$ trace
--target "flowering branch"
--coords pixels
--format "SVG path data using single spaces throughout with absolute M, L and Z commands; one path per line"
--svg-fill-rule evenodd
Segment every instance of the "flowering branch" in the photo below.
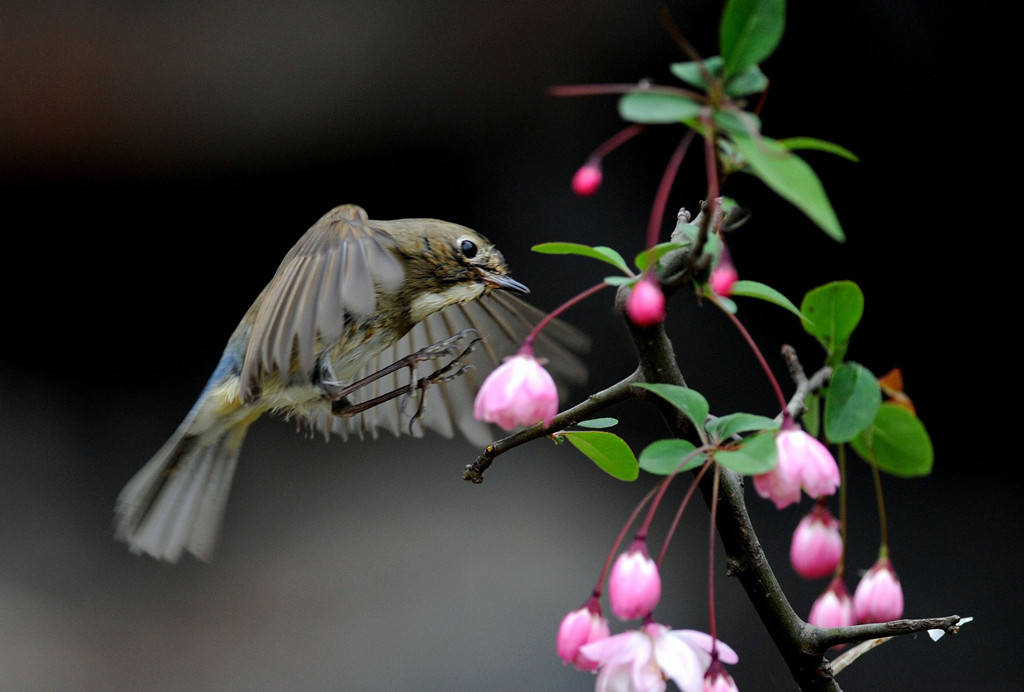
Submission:
M 473 463 L 466 466 L 463 473 L 463 480 L 478 484 L 484 481 L 483 475 L 494 459 L 507 451 L 526 443 L 564 429 L 591 417 L 598 412 L 614 404 L 636 396 L 634 384 L 640 380 L 638 371 L 602 391 L 589 396 L 585 401 L 556 415 L 548 425 L 538 424 L 522 430 L 489 444 Z

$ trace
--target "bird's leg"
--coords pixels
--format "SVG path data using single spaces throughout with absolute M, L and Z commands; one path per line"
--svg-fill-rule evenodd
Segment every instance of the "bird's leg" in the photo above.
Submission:
M 353 383 L 329 392 L 332 414 L 341 417 L 353 416 L 381 404 L 399 397 L 406 396 L 420 390 L 423 394 L 429 385 L 449 381 L 458 377 L 468 368 L 462 361 L 482 339 L 475 329 L 470 328 L 461 331 L 449 338 L 421 349 L 400 359 L 394 363 Z M 410 368 L 410 383 L 356 405 L 348 401 L 347 396 L 373 382 L 403 368 Z M 418 363 L 436 359 L 455 353 L 456 344 L 471 334 L 477 335 L 464 349 L 449 362 L 423 378 L 416 379 L 416 367 Z M 413 420 L 417 420 L 422 415 L 423 397 L 421 393 Z

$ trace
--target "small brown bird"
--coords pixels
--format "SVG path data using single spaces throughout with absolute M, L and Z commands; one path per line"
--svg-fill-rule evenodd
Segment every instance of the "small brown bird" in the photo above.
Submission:
M 369 220 L 361 207 L 346 204 L 329 211 L 300 238 L 236 328 L 211 378 L 176 432 L 120 493 L 116 508 L 116 535 L 135 552 L 174 562 L 186 551 L 204 560 L 211 557 L 241 446 L 249 426 L 267 410 L 301 421 L 309 431 L 376 436 L 377 428 L 420 436 L 426 427 L 450 438 L 457 429 L 476 445 L 493 440 L 488 426 L 472 417 L 473 396 L 481 378 L 509 354 L 544 314 L 505 292 L 527 293 L 529 289 L 511 278 L 503 256 L 486 238 L 466 227 L 434 219 Z M 585 373 L 576 354 L 586 348 L 586 339 L 562 322 L 546 327 L 534 345 L 562 382 L 580 381 Z

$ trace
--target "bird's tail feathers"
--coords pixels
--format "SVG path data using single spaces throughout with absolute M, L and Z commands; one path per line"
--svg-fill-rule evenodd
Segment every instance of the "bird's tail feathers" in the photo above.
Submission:
M 239 422 L 214 434 L 210 432 L 199 435 L 189 434 L 190 420 L 186 420 L 149 462 L 127 483 L 117 499 L 115 526 L 116 538 L 128 542 L 131 552 L 148 554 L 158 559 L 174 562 L 186 551 L 205 561 L 210 559 L 224 514 L 230 487 L 240 451 L 249 423 Z

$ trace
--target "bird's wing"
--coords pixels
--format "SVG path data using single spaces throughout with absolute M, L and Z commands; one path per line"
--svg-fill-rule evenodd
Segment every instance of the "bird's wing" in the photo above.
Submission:
M 357 378 L 373 373 L 424 347 L 432 345 L 467 328 L 474 328 L 485 338 L 464 361 L 472 367 L 454 379 L 428 386 L 422 408 L 422 418 L 415 423 L 411 417 L 419 409 L 416 395 L 394 399 L 355 416 L 344 418 L 332 417 L 325 409 L 314 421 L 314 426 L 325 432 L 329 431 L 346 438 L 350 435 L 375 437 L 379 429 L 401 434 L 422 435 L 424 427 L 451 438 L 457 431 L 475 444 L 484 445 L 494 439 L 492 427 L 473 418 L 473 401 L 482 381 L 503 359 L 516 353 L 526 335 L 545 316 L 542 311 L 505 292 L 496 291 L 485 297 L 462 305 L 454 305 L 430 316 L 414 327 L 403 339 L 381 353 Z M 545 327 L 533 344 L 536 357 L 548 359 L 547 366 L 563 395 L 570 386 L 582 384 L 586 378 L 586 369 L 580 356 L 589 349 L 589 338 L 567 323 L 556 320 Z M 350 403 L 358 404 L 408 384 L 411 376 L 408 369 L 401 369 L 347 396 Z M 447 357 L 418 365 L 415 377 L 422 377 L 451 360 Z M 456 346 L 468 346 L 468 338 Z
M 388 286 L 397 286 L 403 278 L 402 266 L 389 250 L 395 244 L 391 236 L 369 226 L 365 210 L 355 205 L 342 205 L 328 212 L 307 231 L 285 257 L 259 301 L 241 373 L 241 393 L 244 401 L 250 402 L 259 397 L 261 376 L 277 372 L 280 377 L 286 377 L 295 358 L 301 372 L 309 372 L 313 366 L 317 339 L 340 337 L 346 315 L 369 315 L 375 310 L 375 282 Z

